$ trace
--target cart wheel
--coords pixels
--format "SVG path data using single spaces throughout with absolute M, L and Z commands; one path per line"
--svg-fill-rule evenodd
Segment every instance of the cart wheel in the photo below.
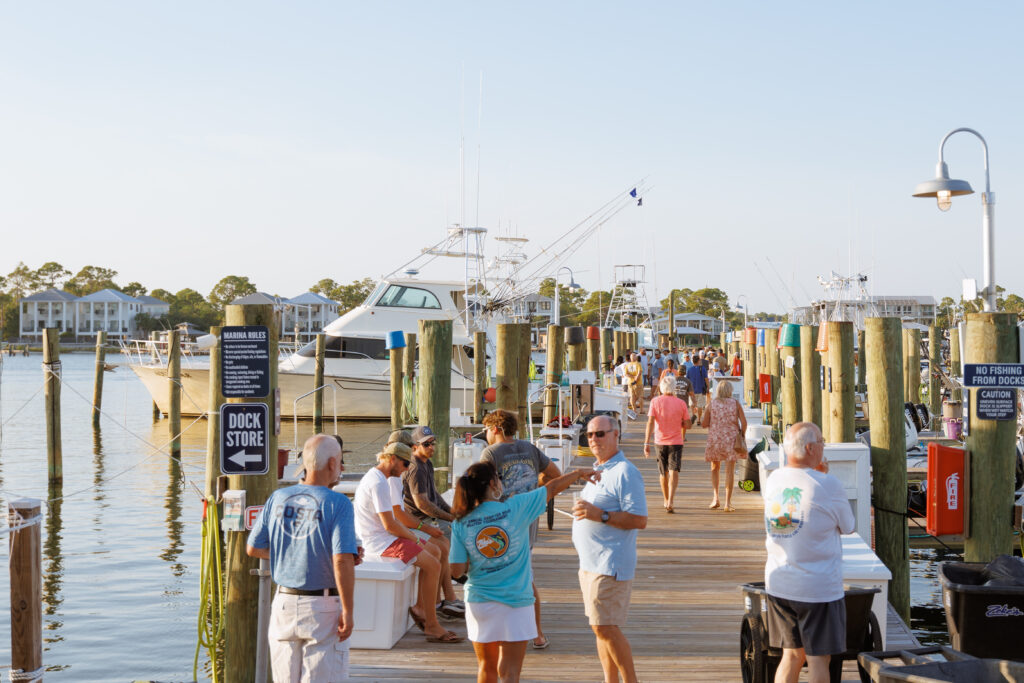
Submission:
M 547 502 L 547 526 L 548 530 L 553 530 L 554 514 L 554 500 L 553 498 Z
M 738 487 L 742 490 L 746 492 L 752 492 L 755 486 L 753 481 L 748 479 L 738 481 Z
M 862 652 L 879 652 L 883 650 L 883 646 L 881 632 L 877 619 L 874 613 L 870 611 L 868 627 L 864 642 L 862 645 Z M 871 683 L 872 679 L 870 673 L 865 669 L 861 665 L 858 657 L 858 672 L 862 683 Z
M 744 683 L 765 683 L 765 654 L 762 631 L 759 617 L 746 616 L 743 620 L 740 636 L 740 653 L 742 678 Z

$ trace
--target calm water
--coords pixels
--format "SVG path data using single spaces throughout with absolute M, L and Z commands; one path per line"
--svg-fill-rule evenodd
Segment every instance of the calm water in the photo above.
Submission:
M 181 464 L 146 444 L 163 445 L 168 439 L 166 419 L 153 423 L 150 396 L 125 366 L 105 375 L 103 408 L 106 413 L 97 432 L 90 422 L 94 355 L 69 353 L 63 357 L 62 424 L 64 482 L 62 492 L 47 492 L 43 401 L 41 355 L 3 358 L 0 380 L 0 493 L 5 501 L 16 497 L 64 498 L 50 505 L 43 523 L 44 663 L 47 681 L 192 680 L 199 592 L 201 500 L 189 481 L 202 490 L 206 435 L 206 421 L 197 421 L 183 434 Z M 348 470 L 365 470 L 389 432 L 386 423 L 343 423 L 339 429 L 353 453 L 345 455 Z M 9 575 L 0 570 L 0 670 L 10 664 Z M 290 449 L 295 436 L 290 421 L 283 422 L 279 445 Z M 309 422 L 299 424 L 299 442 L 313 431 Z M 7 542 L 2 542 L 0 552 L 7 556 Z M 183 427 L 193 421 L 183 417 Z

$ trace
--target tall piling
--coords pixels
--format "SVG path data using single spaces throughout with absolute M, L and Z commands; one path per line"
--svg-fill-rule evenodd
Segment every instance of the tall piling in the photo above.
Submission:
M 43 332 L 44 401 L 46 426 L 48 483 L 50 487 L 62 485 L 63 478 L 62 465 L 61 406 L 61 378 L 62 368 L 60 359 L 59 330 L 47 327 Z
M 405 409 L 403 413 L 403 418 L 406 424 L 416 422 L 413 412 L 416 406 L 415 387 L 416 363 L 418 358 L 417 333 L 405 333 L 406 346 L 406 350 L 403 355 L 404 362 L 403 373 L 403 385 L 408 384 L 409 391 L 413 392 L 410 400 L 405 401 Z
M 950 363 L 950 372 L 953 377 L 961 377 L 960 329 L 954 322 L 949 329 Z
M 517 384 L 518 410 L 520 434 L 525 435 L 527 439 L 532 441 L 533 436 L 527 433 L 529 426 L 529 413 L 530 409 L 529 402 L 530 370 L 532 359 L 532 329 L 530 323 L 519 323 L 519 353 L 517 361 L 518 380 Z
M 259 561 L 246 555 L 246 543 L 248 531 L 225 531 L 226 581 L 224 667 L 227 683 L 250 683 L 254 681 L 257 641 L 259 579 L 251 571 L 259 568 Z M 225 322 L 227 326 L 265 326 L 268 332 L 269 372 L 269 394 L 262 398 L 229 398 L 228 403 L 261 403 L 267 406 L 268 425 L 264 427 L 269 469 L 266 474 L 228 475 L 228 487 L 234 490 L 244 490 L 246 506 L 262 505 L 277 486 L 277 435 L 273 426 L 276 420 L 275 395 L 278 384 L 278 370 L 279 318 L 271 304 L 249 305 L 228 304 L 225 308 Z M 176 339 L 172 339 L 171 347 L 176 346 Z
M 819 383 L 821 395 L 821 411 L 822 419 L 821 428 L 825 442 L 832 442 L 830 430 L 831 426 L 831 409 L 830 402 L 832 379 L 832 373 L 829 363 L 827 348 L 828 348 L 828 328 L 832 323 L 823 321 L 819 327 L 818 339 L 824 343 L 819 343 L 815 346 L 820 352 L 820 361 L 821 373 Z
M 750 407 L 755 407 L 757 404 L 757 392 L 756 361 L 755 357 L 756 349 L 755 343 L 756 339 L 753 328 L 749 328 L 744 331 L 744 336 L 742 346 L 742 363 L 743 379 L 745 402 Z
M 928 384 L 929 412 L 932 420 L 932 424 L 941 427 L 942 403 L 940 375 L 942 362 L 941 357 L 941 336 L 939 328 L 932 324 L 929 328 L 929 379 Z
M 435 484 L 441 493 L 449 488 L 450 451 L 449 447 L 453 332 L 452 320 L 419 320 L 420 359 L 419 364 L 420 370 L 417 409 L 418 418 L 421 424 L 429 425 L 435 435 L 437 443 L 434 453 L 435 465 Z
M 920 402 L 920 331 L 915 329 L 904 329 L 903 334 L 904 374 L 904 401 L 916 404 Z
M 983 419 L 978 415 L 982 392 L 994 393 L 993 389 L 970 389 L 970 420 L 966 446 L 971 455 L 969 476 L 969 530 L 965 535 L 964 558 L 966 562 L 989 562 L 1000 554 L 1010 553 L 1014 540 L 1010 522 L 1014 503 L 1014 474 L 1016 451 L 1016 419 Z M 966 363 L 1016 363 L 1018 352 L 1016 329 L 1017 315 L 1010 313 L 977 313 L 967 315 Z M 1011 390 L 1012 400 L 1016 405 L 1016 392 Z
M 781 436 L 782 415 L 778 408 L 780 398 L 781 373 L 779 360 L 778 341 L 779 329 L 769 328 L 765 330 L 765 344 L 764 348 L 766 373 L 771 376 L 771 387 L 772 401 L 768 408 L 768 421 Z
M 603 327 L 600 330 L 600 340 L 601 372 L 611 372 L 613 359 L 608 358 L 612 353 L 612 329 Z
M 155 331 L 151 331 L 149 336 L 150 356 L 151 362 L 156 363 L 159 357 L 158 345 L 159 339 L 159 333 Z M 162 417 L 162 412 L 159 407 L 157 401 L 153 399 L 152 404 L 152 417 L 155 422 Z
M 107 336 L 105 331 L 97 331 L 95 370 L 92 406 L 93 404 L 92 421 L 93 426 L 98 426 L 100 422 L 100 418 L 102 407 L 102 398 Z
M 853 323 L 848 321 L 832 321 L 828 323 L 829 343 L 828 354 L 832 388 L 829 407 L 830 421 L 829 435 L 832 443 L 856 441 L 855 426 L 855 399 L 854 392 L 855 378 L 853 362 L 853 354 L 854 332 Z
M 781 418 L 781 433 L 785 434 L 786 429 L 793 424 L 801 421 L 800 364 L 799 330 L 797 325 L 786 325 L 783 329 L 783 337 L 780 350 L 781 396 L 782 411 Z
M 496 406 L 499 409 L 518 413 L 518 376 L 519 328 L 517 323 L 499 323 L 497 327 L 496 350 Z M 421 349 L 421 371 L 423 365 Z
M 613 338 L 613 363 L 618 361 L 618 359 L 624 355 L 623 333 L 617 328 L 612 330 Z
M 595 377 L 599 377 L 601 357 L 600 356 L 600 329 L 596 327 L 586 327 L 586 369 L 595 373 Z
M 815 342 L 818 332 L 818 326 L 801 326 L 800 330 L 801 380 L 801 420 L 815 423 L 821 428 L 822 422 L 822 411 L 820 381 L 821 359 L 820 355 L 815 349 Z
M 486 332 L 478 331 L 474 333 L 474 403 L 473 418 L 474 424 L 481 424 L 484 416 L 484 398 L 486 390 L 486 362 L 487 358 L 486 341 Z M 407 349 L 406 355 L 413 353 L 413 349 Z
M 221 386 L 221 367 L 220 352 L 221 326 L 210 327 L 210 334 L 216 338 L 215 346 L 210 349 L 209 364 L 206 467 L 204 496 L 216 496 L 216 481 L 220 473 L 219 461 L 220 453 L 220 409 L 224 402 Z
M 326 348 L 326 334 L 322 332 L 316 335 L 313 387 L 314 392 L 313 399 L 313 433 L 317 434 L 323 432 L 323 414 L 324 392 L 322 388 L 324 384 Z M 392 421 L 394 424 L 394 397 L 395 385 L 393 375 L 391 387 L 392 395 Z M 399 370 L 399 401 L 401 400 L 400 393 L 400 367 Z M 393 363 L 390 370 L 394 373 L 395 367 Z
M 391 398 L 390 409 L 391 430 L 399 430 L 404 423 L 403 418 L 403 381 L 402 370 L 404 366 L 404 336 L 401 340 L 402 346 L 398 347 L 392 346 L 389 350 L 390 396 Z M 321 428 L 314 428 L 315 433 L 321 433 Z
M 586 351 L 584 327 L 565 327 L 565 337 L 568 359 L 568 370 L 577 371 L 585 369 L 586 357 Z
M 564 354 L 563 350 L 564 340 L 562 327 L 558 325 L 548 325 L 545 370 L 545 385 L 559 385 L 561 380 Z M 557 405 L 559 388 L 556 386 L 545 391 L 543 418 L 543 423 L 547 425 L 558 416 Z
M 868 408 L 871 431 L 871 464 L 874 475 L 872 485 L 875 511 L 874 524 L 876 553 L 892 574 L 887 598 L 906 623 L 910 622 L 909 531 L 904 513 L 907 502 L 907 482 L 905 428 L 903 401 L 902 337 L 900 320 L 896 318 L 869 318 L 865 321 L 866 329 L 865 341 L 866 347 L 865 362 L 869 401 Z
M 172 457 L 180 457 L 181 451 L 181 355 L 179 330 L 175 328 L 168 332 L 168 364 L 167 369 L 169 400 L 168 405 L 168 447 Z
M 12 681 L 17 673 L 23 677 L 17 680 L 40 680 L 42 676 L 42 558 L 41 525 L 38 518 L 41 514 L 42 503 L 39 499 L 22 498 L 10 500 L 8 508 L 8 524 L 12 528 L 31 520 L 35 522 L 10 533 L 9 542 L 9 573 L 11 660 L 10 670 Z

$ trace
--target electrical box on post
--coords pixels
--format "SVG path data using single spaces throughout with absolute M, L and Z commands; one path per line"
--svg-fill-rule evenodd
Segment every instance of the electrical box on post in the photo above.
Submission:
M 245 490 L 228 490 L 223 493 L 222 499 L 223 507 L 223 516 L 221 521 L 222 531 L 245 531 L 244 517 L 246 496 Z

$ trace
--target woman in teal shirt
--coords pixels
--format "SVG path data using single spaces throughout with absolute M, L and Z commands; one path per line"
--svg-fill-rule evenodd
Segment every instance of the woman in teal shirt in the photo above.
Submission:
M 457 480 L 452 508 L 454 517 L 450 557 L 452 576 L 468 575 L 465 591 L 467 630 L 478 660 L 478 683 L 514 683 L 518 681 L 528 641 L 537 636 L 533 607 L 532 568 L 530 561 L 529 530 L 531 522 L 544 512 L 548 501 L 571 484 L 582 479 L 596 482 L 600 473 L 586 469 L 576 470 L 559 477 L 532 491 L 513 496 L 502 503 L 503 485 L 491 462 L 475 463 Z

